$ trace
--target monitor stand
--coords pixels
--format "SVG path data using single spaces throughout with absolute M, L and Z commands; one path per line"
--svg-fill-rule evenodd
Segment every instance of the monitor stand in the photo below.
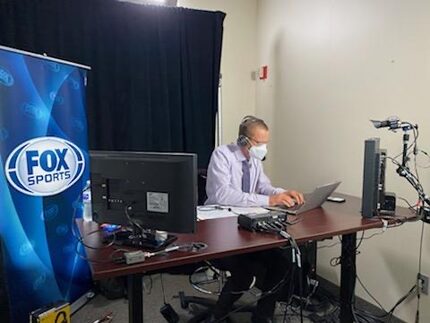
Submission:
M 155 230 L 142 230 L 138 228 L 133 228 L 119 231 L 107 234 L 104 238 L 104 243 L 112 243 L 114 240 L 114 244 L 118 246 L 124 246 L 137 248 L 146 250 L 151 251 L 157 251 L 165 249 L 165 248 L 176 240 L 177 240 L 177 236 L 168 234 L 166 239 L 156 239 L 156 234 Z

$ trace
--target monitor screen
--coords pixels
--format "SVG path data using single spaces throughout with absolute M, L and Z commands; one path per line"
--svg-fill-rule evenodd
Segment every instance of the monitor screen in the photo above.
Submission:
M 143 228 L 166 231 L 176 233 L 195 233 L 196 223 L 197 191 L 197 158 L 196 154 L 180 153 L 163 153 L 112 151 L 91 151 L 91 187 L 93 219 L 99 223 L 108 223 L 126 225 L 134 223 Z

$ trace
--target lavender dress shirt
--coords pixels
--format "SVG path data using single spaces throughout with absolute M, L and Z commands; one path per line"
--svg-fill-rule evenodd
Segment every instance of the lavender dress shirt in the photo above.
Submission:
M 207 173 L 206 191 L 208 198 L 205 203 L 207 205 L 214 204 L 236 206 L 269 206 L 269 195 L 277 194 L 285 191 L 284 189 L 273 187 L 269 179 L 264 173 L 261 161 L 255 158 L 250 158 L 249 162 L 250 170 L 250 193 L 246 193 L 242 191 L 242 162 L 246 160 L 239 147 L 235 144 L 218 146 L 212 154 Z

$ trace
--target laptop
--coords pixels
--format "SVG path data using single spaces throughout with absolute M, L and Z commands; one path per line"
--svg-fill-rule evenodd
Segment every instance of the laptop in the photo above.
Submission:
M 291 207 L 281 206 L 265 207 L 268 209 L 274 211 L 282 211 L 293 215 L 297 215 L 316 208 L 320 207 L 326 200 L 336 189 L 340 185 L 340 181 L 332 183 L 323 185 L 318 187 L 311 193 L 304 194 L 305 203 L 301 205 L 297 204 Z

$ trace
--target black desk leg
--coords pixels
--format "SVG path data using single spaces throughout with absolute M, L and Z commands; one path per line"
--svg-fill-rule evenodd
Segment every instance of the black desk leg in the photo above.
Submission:
M 340 323 L 349 323 L 353 322 L 353 316 L 351 303 L 355 291 L 356 269 L 356 233 L 342 235 L 341 269 L 340 303 L 341 304 L 340 315 Z
M 143 323 L 143 301 L 142 278 L 142 274 L 133 274 L 127 276 L 128 301 L 129 307 L 129 323 Z

